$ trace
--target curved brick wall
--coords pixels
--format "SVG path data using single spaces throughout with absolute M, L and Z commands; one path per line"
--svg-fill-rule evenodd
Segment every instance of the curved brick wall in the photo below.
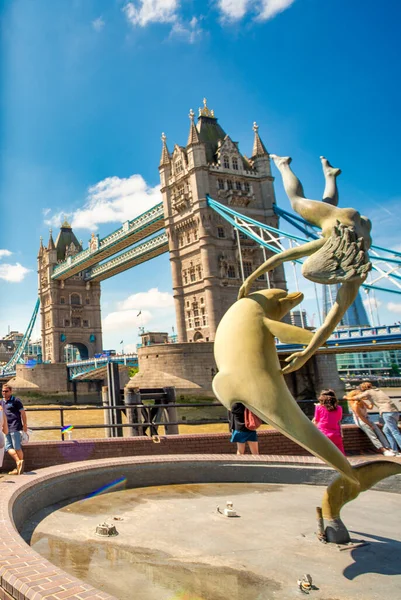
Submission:
M 229 442 L 229 433 L 175 435 L 171 436 L 160 436 L 161 442 L 156 444 L 148 437 L 141 437 L 102 439 L 91 439 L 71 441 L 32 442 L 24 446 L 24 450 L 27 470 L 34 470 L 54 465 L 85 460 L 91 460 L 132 456 L 147 456 L 202 453 L 207 454 L 235 454 L 236 450 L 235 444 Z M 292 441 L 276 431 L 268 430 L 259 432 L 259 443 L 260 453 L 264 455 L 305 456 L 310 454 Z M 348 455 L 359 455 L 374 452 L 374 447 L 364 433 L 354 425 L 343 426 L 345 448 Z M 7 455 L 4 461 L 3 470 L 7 472 L 14 466 L 10 459 Z

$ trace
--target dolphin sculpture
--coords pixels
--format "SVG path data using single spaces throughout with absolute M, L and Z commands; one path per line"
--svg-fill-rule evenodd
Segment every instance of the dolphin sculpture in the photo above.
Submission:
M 280 321 L 291 309 L 302 301 L 304 295 L 299 292 L 289 294 L 282 289 L 266 289 L 254 293 L 239 300 L 230 307 L 219 324 L 214 343 L 215 360 L 219 371 L 213 381 L 213 389 L 220 402 L 229 410 L 235 402 L 241 402 L 263 420 L 338 471 L 339 475 L 329 486 L 323 501 L 323 517 L 329 523 L 325 533 L 328 540 L 343 543 L 349 541 L 349 535 L 339 516 L 342 506 L 381 479 L 395 473 L 401 473 L 401 464 L 388 461 L 378 461 L 354 468 L 333 443 L 317 429 L 301 410 L 286 385 L 276 350 L 275 337 L 283 343 L 293 343 L 308 345 L 313 336 L 312 332 Z

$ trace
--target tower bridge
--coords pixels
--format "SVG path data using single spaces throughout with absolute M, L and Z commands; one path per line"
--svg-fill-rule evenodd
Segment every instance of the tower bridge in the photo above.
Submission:
M 254 124 L 254 139 L 250 158 L 240 152 L 239 146 L 222 128 L 213 112 L 205 101 L 195 124 L 195 114 L 190 110 L 189 135 L 185 146 L 176 145 L 169 151 L 166 135 L 162 134 L 162 150 L 159 166 L 162 201 L 144 213 L 126 222 L 103 239 L 93 233 L 87 249 L 78 241 L 69 223 L 64 221 L 55 242 L 51 231 L 46 247 L 41 239 L 38 256 L 39 292 L 43 361 L 50 363 L 65 363 L 65 346 L 72 345 L 79 349 L 82 359 L 88 361 L 103 349 L 100 301 L 102 281 L 164 253 L 169 252 L 179 345 L 197 342 L 213 342 L 218 323 L 228 308 L 236 299 L 241 282 L 271 255 L 282 251 L 291 245 L 302 244 L 318 236 L 319 232 L 297 216 L 277 207 L 269 154 L 259 134 L 258 126 Z M 401 253 L 372 245 L 370 253 L 376 277 L 364 285 L 366 290 L 383 290 L 401 294 Z M 268 286 L 286 289 L 285 269 L 281 266 L 255 282 L 254 290 Z M 399 332 L 384 332 L 375 334 L 377 344 L 393 343 L 393 347 L 401 348 Z M 20 347 L 4 371 L 11 373 L 22 358 L 24 345 L 29 339 L 26 334 Z M 348 339 L 330 343 L 331 352 L 355 348 L 356 340 Z M 298 233 L 291 233 L 279 229 L 279 218 L 288 222 Z

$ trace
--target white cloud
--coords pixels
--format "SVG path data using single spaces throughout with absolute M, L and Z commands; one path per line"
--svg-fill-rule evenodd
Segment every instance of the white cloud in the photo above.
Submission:
M 9 256 L 13 253 L 12 252 L 6 249 L 0 249 L 0 259 L 4 257 Z
M 21 264 L 17 263 L 13 265 L 9 264 L 4 264 L 0 265 L 0 279 L 10 282 L 14 283 L 21 282 L 30 271 L 30 270 L 24 267 Z
M 149 290 L 150 291 L 137 293 L 130 296 L 125 300 L 117 305 L 121 311 L 133 309 L 140 311 L 144 308 L 163 309 L 174 306 L 174 302 L 172 294 L 165 292 L 160 292 L 157 287 Z
M 153 288 L 145 292 L 140 292 L 132 295 L 117 304 L 117 310 L 109 313 L 102 322 L 104 332 L 119 332 L 128 338 L 137 333 L 138 328 L 146 326 L 157 331 L 168 331 L 174 322 L 175 324 L 174 301 L 171 293 L 158 291 L 158 288 Z
M 373 297 L 370 301 L 368 296 L 367 298 L 363 299 L 363 303 L 365 307 L 366 308 L 370 309 L 370 306 L 372 309 L 377 307 L 383 306 L 381 305 L 384 303 L 376 298 L 376 301 Z
M 247 11 L 250 4 L 250 0 L 218 0 L 218 6 L 224 18 L 231 21 L 238 20 L 244 17 Z
M 105 25 L 105 21 L 103 20 L 101 16 L 92 21 L 92 25 L 93 29 L 97 32 L 101 32 L 103 29 Z
M 271 19 L 291 6 L 296 0 L 261 0 L 258 10 L 259 13 L 256 18 L 258 20 L 263 21 Z
M 89 188 L 87 198 L 83 207 L 71 213 L 60 212 L 44 222 L 48 225 L 58 227 L 64 218 L 68 218 L 74 229 L 83 229 L 96 230 L 101 223 L 122 222 L 130 220 L 149 209 L 161 201 L 159 186 L 149 187 L 141 175 L 135 174 L 128 178 L 110 177 L 103 180 Z
M 391 302 L 387 303 L 387 309 L 391 312 L 397 313 L 401 313 L 401 303 L 398 303 Z
M 170 36 L 176 36 L 181 38 L 187 41 L 192 44 L 196 42 L 200 38 L 202 34 L 202 29 L 199 23 L 200 19 L 194 16 L 188 23 L 179 20 L 175 21 L 171 30 Z
M 152 314 L 144 309 L 139 317 L 137 308 L 131 310 L 126 310 L 109 313 L 102 321 L 102 325 L 103 331 L 110 332 L 122 332 L 126 334 L 130 334 L 130 329 L 135 330 L 142 326 L 148 324 L 152 317 Z
M 253 14 L 255 19 L 259 21 L 265 21 L 271 19 L 291 6 L 296 0 L 218 0 L 218 7 L 223 16 L 223 20 L 232 21 L 237 21 L 243 18 L 248 13 Z
M 129 343 L 123 346 L 125 355 L 126 354 L 135 353 L 137 352 L 137 344 L 135 343 Z
M 179 0 L 140 0 L 137 2 L 129 2 L 124 6 L 123 10 L 129 22 L 134 26 L 138 25 L 142 27 L 146 26 L 149 23 L 170 23 L 177 20 L 177 11 L 179 7 Z

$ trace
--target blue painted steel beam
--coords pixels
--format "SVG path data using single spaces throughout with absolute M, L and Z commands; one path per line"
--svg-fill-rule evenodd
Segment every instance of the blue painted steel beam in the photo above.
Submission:
M 223 205 L 212 198 L 208 195 L 205 195 L 209 206 L 240 231 L 260 245 L 265 247 L 277 254 L 282 251 L 272 246 L 260 239 L 247 229 L 236 223 L 235 217 L 239 218 L 248 223 L 259 227 L 263 230 L 276 233 L 277 235 L 305 243 L 310 240 L 299 237 L 269 226 L 265 224 L 245 216 L 238 212 Z M 308 222 L 295 215 L 293 215 L 275 206 L 274 207 L 276 214 L 284 218 L 295 227 L 301 231 L 310 238 L 317 239 L 318 235 L 298 225 L 293 219 L 302 223 L 306 226 L 312 227 Z M 392 290 L 379 286 L 363 283 L 362 287 L 386 292 L 400 294 L 401 291 Z M 388 279 L 401 280 L 401 276 L 393 273 L 387 273 Z M 382 257 L 370 256 L 371 261 L 375 261 L 379 262 L 388 260 Z M 401 260 L 393 259 L 387 261 L 401 265 Z M 373 270 L 380 272 L 378 268 L 372 263 Z M 292 261 L 302 263 L 300 260 Z M 391 249 L 385 251 L 391 253 Z M 380 248 L 378 247 L 372 246 L 372 248 Z
M 20 343 L 16 349 L 13 355 L 6 365 L 0 369 L 3 375 L 13 373 L 14 375 L 16 364 L 18 363 L 22 363 L 23 361 L 22 357 L 28 345 L 36 320 L 40 304 L 40 300 L 38 297 L 31 317 L 26 331 Z

